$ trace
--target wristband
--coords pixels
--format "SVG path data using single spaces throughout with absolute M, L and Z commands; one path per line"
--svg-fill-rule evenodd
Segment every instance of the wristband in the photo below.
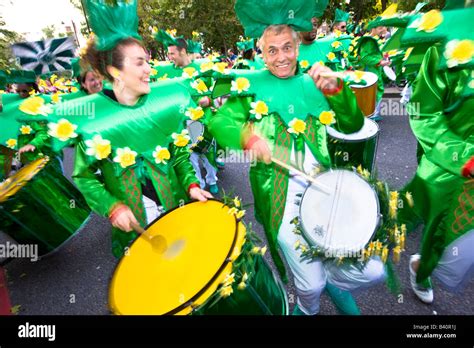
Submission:
M 245 145 L 244 149 L 247 150 L 251 149 L 254 144 L 261 138 L 256 135 L 252 135 L 250 139 L 248 140 L 246 145 Z

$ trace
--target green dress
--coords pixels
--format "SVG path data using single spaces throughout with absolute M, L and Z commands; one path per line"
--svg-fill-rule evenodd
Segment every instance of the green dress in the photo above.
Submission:
M 77 132 L 80 136 L 80 141 L 76 148 L 76 156 L 73 174 L 74 181 L 92 209 L 99 215 L 107 217 L 118 203 L 128 205 L 142 226 L 146 226 L 146 214 L 142 200 L 142 185 L 147 179 L 151 181 L 162 206 L 167 210 L 171 209 L 188 200 L 187 191 L 191 184 L 199 184 L 189 158 L 189 153 L 186 142 L 179 143 L 175 136 L 182 134 L 186 109 L 195 105 L 187 87 L 189 80 L 178 79 L 159 82 L 152 85 L 150 94 L 142 96 L 135 106 L 124 106 L 106 96 L 101 92 L 83 99 L 83 103 L 95 103 L 96 116 L 90 120 L 81 116 L 69 117 L 70 121 L 78 126 Z M 112 236 L 112 252 L 117 257 L 121 257 L 129 243 L 138 235 L 134 232 L 127 233 L 113 227 Z M 112 153 L 103 158 L 98 157 L 91 152 L 91 143 L 97 135 L 110 143 Z M 127 148 L 136 153 L 133 161 L 120 163 L 119 152 Z M 157 146 L 169 154 L 169 158 L 165 157 L 163 162 L 156 158 Z
M 464 165 L 474 154 L 474 124 L 472 120 L 472 112 L 474 105 L 473 73 L 471 69 L 462 69 L 442 71 L 438 70 L 440 55 L 437 47 L 432 46 L 427 52 L 415 84 L 413 95 L 410 102 L 414 108 L 407 108 L 410 113 L 410 124 L 423 152 L 415 177 L 405 190 L 413 192 L 415 212 L 421 216 L 425 223 L 421 248 L 421 261 L 417 275 L 417 281 L 421 282 L 431 275 L 446 247 L 453 241 L 474 228 L 474 221 L 472 214 L 474 187 L 472 181 L 462 176 L 461 172 Z
M 238 81 L 238 78 L 248 79 L 248 89 L 240 91 L 230 88 L 230 98 L 218 111 L 209 123 L 210 132 L 221 145 L 234 149 L 243 149 L 241 136 L 243 127 L 249 124 L 253 125 L 255 133 L 266 140 L 274 157 L 284 162 L 289 162 L 292 147 L 304 156 L 305 143 L 322 166 L 327 168 L 332 166 L 327 146 L 325 126 L 319 121 L 319 115 L 324 111 L 334 110 L 337 121 L 335 127 L 342 132 L 349 133 L 358 131 L 363 126 L 364 118 L 357 105 L 356 99 L 350 88 L 346 86 L 337 94 L 325 97 L 315 86 L 311 77 L 298 70 L 295 76 L 285 79 L 276 78 L 267 70 L 260 71 L 241 71 L 218 81 L 214 89 L 215 93 L 225 94 L 229 92 L 230 83 Z M 250 168 L 250 181 L 254 198 L 256 219 L 263 225 L 273 259 L 284 280 L 286 280 L 285 269 L 278 252 L 277 236 L 283 217 L 289 180 L 288 171 L 276 165 L 259 162 Z M 295 118 L 305 121 L 307 129 L 296 137 L 288 132 L 289 123 Z M 254 108 L 252 102 L 264 101 L 268 108 L 268 113 L 259 119 L 251 112 Z

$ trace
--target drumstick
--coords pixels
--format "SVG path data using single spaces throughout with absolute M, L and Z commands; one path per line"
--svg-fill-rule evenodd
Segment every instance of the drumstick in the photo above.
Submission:
M 332 71 L 333 72 L 324 72 L 320 73 L 320 76 L 323 77 L 327 78 L 331 78 L 331 77 L 344 79 L 346 75 L 340 72 L 336 72 Z
M 313 184 L 322 192 L 326 194 L 330 194 L 329 193 L 330 188 L 318 182 L 312 177 L 305 173 L 299 170 L 294 167 L 287 164 L 271 156 L 271 160 L 278 165 L 282 167 L 291 171 L 293 171 L 300 176 L 311 182 Z
M 139 224 L 132 222 L 130 224 L 133 230 L 138 233 L 143 235 L 143 234 L 147 236 L 150 240 L 151 238 L 152 237 L 147 235 L 145 228 L 144 230 Z

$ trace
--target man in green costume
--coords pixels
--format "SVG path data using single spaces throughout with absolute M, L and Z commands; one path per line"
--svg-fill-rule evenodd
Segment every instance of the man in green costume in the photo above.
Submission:
M 243 39 L 235 44 L 239 50 L 239 56 L 235 62 L 232 68 L 235 69 L 242 69 L 259 70 L 265 68 L 265 64 L 261 57 L 257 55 L 255 48 L 255 43 L 254 39 L 249 39 L 245 40 Z
M 474 16 L 474 8 L 470 2 L 456 1 L 449 1 L 443 11 L 435 10 L 412 17 L 401 42 L 405 46 L 433 44 L 426 53 L 419 74 L 414 82 L 413 93 L 409 105 L 410 125 L 422 149 L 422 155 L 415 177 L 406 188 L 413 194 L 415 212 L 421 216 L 425 224 L 423 232 L 420 254 L 413 255 L 410 259 L 409 269 L 412 288 L 417 296 L 425 303 L 432 303 L 435 295 L 429 278 L 433 275 L 449 288 L 456 288 L 470 277 L 474 268 L 474 239 L 473 198 L 474 192 L 473 170 L 474 164 L 474 138 L 472 116 L 474 105 L 474 35 L 465 29 Z
M 255 152 L 259 161 L 250 171 L 250 180 L 255 202 L 256 219 L 263 225 L 274 261 L 286 281 L 284 266 L 277 251 L 282 251 L 294 275 L 298 298 L 295 313 L 312 315 L 319 312 L 319 298 L 327 283 L 344 290 L 351 290 L 373 284 L 384 277 L 384 267 L 382 261 L 371 258 L 364 267 L 359 268 L 354 265 L 338 266 L 334 261 L 318 259 L 312 262 L 301 261 L 301 251 L 294 246 L 299 237 L 293 233 L 294 226 L 290 223 L 298 214 L 299 207 L 295 202 L 308 185 L 306 181 L 283 168 L 271 163 L 271 157 L 287 163 L 293 162 L 295 166 L 308 172 L 321 167 L 328 169 L 331 165 L 327 147 L 325 126 L 334 116 L 339 130 L 346 133 L 356 132 L 363 126 L 364 118 L 358 107 L 354 94 L 341 80 L 321 77 L 322 72 L 331 72 L 329 68 L 316 64 L 308 74 L 302 73 L 297 64 L 299 38 L 296 31 L 311 31 L 311 16 L 314 11 L 314 3 L 305 1 L 267 1 L 262 4 L 247 0 L 238 0 L 234 8 L 246 31 L 247 37 L 259 37 L 264 59 L 268 69 L 260 71 L 237 72 L 221 79 L 228 82 L 217 83 L 214 90 L 225 94 L 230 91 L 230 97 L 210 122 L 210 131 L 221 144 L 233 149 L 246 149 Z

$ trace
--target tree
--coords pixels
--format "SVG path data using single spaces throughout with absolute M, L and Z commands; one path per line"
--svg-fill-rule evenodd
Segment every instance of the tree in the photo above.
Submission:
M 11 31 L 5 28 L 5 22 L 0 15 L 0 69 L 3 70 L 18 68 L 17 64 L 10 47 L 13 43 L 24 41 L 24 39 L 21 34 Z
M 43 33 L 43 39 L 55 38 L 55 32 L 56 30 L 55 25 L 49 25 L 51 26 L 47 26 L 41 29 Z

